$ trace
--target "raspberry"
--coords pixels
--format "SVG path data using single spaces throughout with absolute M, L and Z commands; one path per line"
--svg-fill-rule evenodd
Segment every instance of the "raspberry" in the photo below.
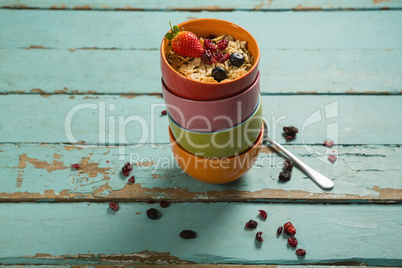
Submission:
M 128 182 L 134 184 L 135 183 L 135 179 L 134 176 L 131 176 L 128 180 Z
M 260 242 L 263 242 L 264 241 L 262 237 L 263 232 L 257 232 L 256 235 L 256 240 Z
M 333 147 L 334 143 L 332 140 L 325 140 L 324 142 L 324 146 L 328 147 L 330 147 L 328 148 Z
M 204 42 L 204 47 L 206 51 L 212 52 L 216 51 L 217 48 L 216 47 L 213 41 L 209 39 L 205 39 Z
M 156 208 L 152 208 L 148 210 L 147 209 L 147 213 L 146 211 L 148 218 L 149 218 L 153 220 L 157 219 L 158 217 L 158 210 L 154 209 Z
M 337 159 L 338 158 L 334 155 L 330 155 L 329 154 L 328 159 L 333 165 Z
M 296 252 L 297 255 L 301 256 L 305 256 L 306 255 L 306 251 L 303 249 L 297 249 Z
M 230 54 L 226 54 L 222 55 L 222 56 L 219 60 L 220 63 L 224 63 L 225 61 L 229 60 L 230 56 Z
M 227 45 L 228 47 L 229 41 L 227 39 L 223 39 L 217 43 L 217 49 L 222 51 L 222 50 L 226 49 Z
M 80 165 L 76 163 L 77 164 L 72 164 L 71 167 L 77 169 L 77 170 L 80 169 Z
M 127 177 L 132 170 L 133 170 L 133 166 L 128 162 L 123 166 L 122 171 L 123 175 Z
M 207 51 L 205 51 L 205 52 L 201 57 L 201 59 L 204 64 L 211 65 L 214 63 L 216 63 L 216 61 L 213 57 L 211 53 Z
M 260 217 L 265 220 L 266 218 L 267 220 L 267 212 L 263 210 L 258 210 L 260 213 Z
M 277 230 L 277 234 L 278 236 L 281 235 L 282 231 L 283 231 L 283 227 L 281 226 L 279 226 Z
M 252 220 L 250 220 L 245 224 L 246 228 L 251 229 L 255 229 L 257 226 L 258 225 L 256 221 Z
M 287 171 L 291 172 L 293 168 L 293 162 L 290 160 L 285 160 L 283 163 L 283 170 L 287 170 Z
M 289 235 L 294 235 L 296 234 L 296 230 L 294 226 L 291 222 L 288 222 L 284 224 L 284 229 L 285 233 L 287 233 Z
M 284 170 L 280 172 L 279 177 L 278 177 L 280 181 L 286 181 L 290 180 L 291 176 L 291 175 L 290 171 L 286 170 Z
M 160 201 L 160 207 L 165 208 L 171 205 L 170 204 L 170 203 L 164 200 Z
M 180 237 L 184 239 L 191 239 L 196 238 L 196 233 L 194 231 L 190 230 L 184 230 L 180 233 Z
M 161 115 L 167 115 L 167 110 L 163 110 L 162 112 L 161 110 Z
M 117 211 L 119 210 L 119 206 L 118 203 L 112 202 L 111 203 L 110 201 L 109 206 L 112 210 Z
M 293 236 L 290 236 L 287 241 L 290 246 L 292 247 L 296 247 L 298 243 L 297 239 Z

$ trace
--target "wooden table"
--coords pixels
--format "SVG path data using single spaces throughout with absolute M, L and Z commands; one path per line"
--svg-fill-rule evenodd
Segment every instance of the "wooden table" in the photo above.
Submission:
M 147 1 L 125 0 L 113 1 L 75 0 L 0 0 L 0 220 L 0 263 L 4 265 L 52 267 L 79 265 L 131 266 L 135 264 L 266 264 L 270 266 L 311 264 L 328 266 L 339 265 L 402 266 L 402 177 L 402 127 L 401 120 L 402 104 L 402 1 L 393 0 L 287 1 L 185 1 L 173 0 Z M 168 22 L 179 23 L 190 19 L 208 17 L 223 19 L 239 24 L 255 36 L 261 48 L 261 87 L 264 115 L 270 123 L 270 135 L 308 164 L 334 180 L 335 186 L 330 192 L 320 188 L 298 169 L 294 168 L 290 182 L 280 183 L 278 177 L 284 157 L 270 146 L 264 148 L 255 166 L 241 179 L 225 185 L 205 184 L 190 178 L 175 165 L 168 142 L 168 121 L 160 114 L 164 107 L 160 86 L 159 47 L 163 36 L 169 28 Z M 296 226 L 299 246 L 308 252 L 304 258 L 296 256 L 294 248 L 287 246 L 286 235 L 276 236 L 277 227 L 289 221 Z M 281 127 L 294 125 L 301 130 L 294 141 L 285 141 Z M 134 165 L 135 184 L 130 184 L 120 171 L 128 160 Z M 197 239 L 183 240 L 178 236 L 184 228 L 197 231 Z M 149 220 L 145 212 L 155 207 L 163 214 L 159 220 Z M 243 225 L 252 218 L 260 224 L 254 231 L 246 230 Z M 322 146 L 325 139 L 336 140 L 333 149 Z M 262 209 L 269 213 L 266 221 L 259 219 L 257 212 Z M 263 232 L 264 243 L 255 241 L 255 231 Z M 109 202 L 119 202 L 120 210 L 116 212 L 109 208 Z M 328 154 L 335 154 L 339 159 L 332 165 L 327 159 Z M 165 209 L 159 206 L 160 200 L 168 200 L 172 204 Z M 78 171 L 70 167 L 75 163 L 82 165 Z

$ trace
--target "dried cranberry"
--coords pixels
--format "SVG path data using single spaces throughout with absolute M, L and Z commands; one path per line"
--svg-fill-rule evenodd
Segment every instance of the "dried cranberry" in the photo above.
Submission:
M 133 169 L 133 166 L 128 162 L 123 166 L 122 171 L 123 175 L 127 177 Z
M 155 201 L 154 200 L 150 200 L 146 202 L 149 204 L 155 204 Z
M 283 227 L 281 226 L 279 226 L 277 230 L 277 234 L 278 236 L 281 235 L 282 231 L 283 231 Z
M 216 49 L 216 46 L 213 41 L 209 39 L 205 39 L 204 42 L 204 47 L 206 51 L 212 52 L 216 51 L 217 47 Z
M 219 60 L 220 63 L 224 63 L 225 61 L 229 60 L 230 56 L 230 54 L 226 54 L 222 55 L 222 56 Z
M 108 163 L 111 161 L 107 160 L 105 161 Z
M 288 170 L 290 173 L 292 170 L 294 165 L 292 161 L 290 160 L 285 160 L 283 163 L 283 170 Z
M 134 176 L 131 176 L 128 180 L 128 182 L 134 184 L 135 183 L 135 179 Z
M 295 136 L 289 136 L 291 135 L 285 137 L 286 140 L 291 140 L 295 139 Z
M 267 220 L 267 212 L 263 210 L 258 210 L 260 213 L 260 217 L 265 220 L 266 218 Z
M 297 239 L 293 236 L 290 236 L 287 241 L 290 246 L 292 247 L 296 247 L 298 243 Z
M 291 175 L 290 171 L 286 170 L 282 170 L 284 171 L 281 171 L 278 178 L 280 178 L 278 179 L 282 181 L 286 181 L 290 180 L 291 176 Z
M 264 241 L 262 237 L 263 232 L 260 231 L 256 233 L 256 240 L 260 242 L 263 242 Z
M 162 112 L 161 110 L 161 115 L 167 115 L 167 110 L 163 110 Z
M 118 203 L 112 202 L 111 203 L 110 201 L 109 206 L 112 210 L 117 211 L 119 210 L 119 206 Z
M 222 52 L 214 52 L 213 51 L 212 56 L 217 62 L 221 60 L 219 59 L 223 56 Z
M 297 255 L 301 256 L 305 256 L 306 255 L 306 251 L 303 249 L 297 249 L 296 252 Z
M 328 159 L 332 164 L 336 162 L 335 161 L 337 160 L 337 157 L 334 155 L 330 155 L 329 154 Z
M 293 126 L 288 126 L 290 127 L 283 127 L 283 132 L 290 136 L 294 136 L 298 133 L 298 129 L 297 128 Z
M 77 169 L 77 170 L 80 169 L 80 166 L 77 162 L 76 164 L 72 164 L 71 167 Z
M 287 233 L 289 235 L 294 235 L 296 234 L 296 230 L 294 226 L 291 222 L 288 222 L 284 224 L 284 229 L 285 233 Z
M 227 45 L 228 47 L 229 41 L 227 39 L 223 39 L 217 43 L 217 46 L 218 50 L 222 50 L 221 51 L 225 49 L 226 49 Z
M 184 239 L 191 239 L 196 238 L 196 233 L 194 231 L 190 230 L 184 230 L 180 233 L 180 237 Z
M 324 142 L 324 146 L 329 147 L 329 148 L 333 147 L 334 143 L 332 140 L 325 140 Z
M 153 219 L 153 220 L 158 218 L 158 210 L 154 209 L 156 208 L 152 208 L 148 210 L 147 209 L 147 214 L 148 218 Z
M 211 53 L 207 51 L 205 51 L 205 52 L 201 57 L 201 59 L 204 64 L 211 65 L 214 63 L 216 63 L 216 61 L 213 57 Z
M 246 228 L 251 229 L 255 229 L 257 226 L 258 225 L 256 221 L 252 220 L 249 220 L 245 225 Z
M 170 204 L 170 203 L 164 200 L 160 201 L 160 207 L 165 208 L 171 205 Z

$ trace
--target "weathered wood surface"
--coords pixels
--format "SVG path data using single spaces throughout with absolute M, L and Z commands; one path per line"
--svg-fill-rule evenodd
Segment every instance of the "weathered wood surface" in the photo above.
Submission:
M 192 203 L 172 204 L 163 210 L 158 204 L 136 203 L 120 203 L 120 210 L 116 212 L 109 209 L 107 203 L 86 203 L 0 203 L 1 218 L 0 225 L 0 241 L 3 246 L 0 260 L 2 264 L 100 264 L 133 264 L 137 262 L 162 264 L 171 263 L 202 263 L 292 264 L 314 263 L 329 264 L 348 262 L 355 264 L 378 265 L 400 265 L 402 260 L 400 246 L 400 215 L 402 211 L 402 205 L 322 205 L 234 203 Z M 276 236 L 277 227 L 290 220 L 295 226 L 297 231 L 298 247 L 307 250 L 307 256 L 298 259 L 293 248 L 287 246 L 287 235 Z M 183 229 L 190 229 L 197 233 L 197 239 L 183 240 L 178 236 Z M 162 214 L 158 220 L 147 219 L 146 212 L 149 208 L 157 208 Z M 256 220 L 259 224 L 256 230 L 245 230 L 244 223 L 251 219 Z M 264 221 L 258 218 L 258 209 L 265 209 L 268 213 L 268 219 Z M 256 231 L 262 231 L 264 240 L 262 244 L 255 241 Z M 21 237 L 26 237 L 22 244 Z
M 135 96 L 105 95 L 44 95 L 15 94 L 0 96 L 0 143 L 38 142 L 49 143 L 75 142 L 82 141 L 89 145 L 104 144 L 115 145 L 145 143 L 168 143 L 169 139 L 167 134 L 168 119 L 160 114 L 165 107 L 162 97 L 156 96 Z M 342 95 L 311 95 L 271 96 L 262 96 L 264 115 L 270 125 L 270 136 L 279 142 L 285 144 L 282 127 L 292 125 L 298 127 L 300 132 L 293 141 L 286 143 L 293 144 L 322 144 L 324 140 L 328 138 L 333 140 L 338 144 L 348 145 L 369 144 L 402 144 L 402 127 L 400 123 L 401 105 L 402 96 L 398 95 L 363 96 L 357 95 L 348 96 Z
M 172 16 L 179 22 L 195 17 L 217 17 L 235 22 L 246 28 L 255 36 L 261 47 L 261 91 L 265 94 L 325 94 L 329 93 L 400 94 L 402 86 L 401 74 L 402 70 L 402 11 L 384 12 L 351 12 L 275 13 L 236 12 L 236 17 L 227 12 L 204 12 L 200 13 L 184 12 L 109 12 L 107 17 L 103 12 L 40 11 L 18 10 L 0 10 L 0 24 L 8 27 L 0 27 L 0 62 L 0 93 L 29 93 L 33 92 L 54 93 L 143 94 L 160 93 L 159 47 L 161 39 L 167 28 L 162 25 L 156 25 L 152 18 L 156 15 L 162 20 L 169 21 Z M 139 30 L 132 25 L 144 25 Z M 97 29 L 105 29 L 106 35 Z M 372 20 L 371 24 L 363 23 Z M 250 15 L 256 19 L 250 20 Z
M 331 149 L 318 145 L 310 147 L 318 152 L 317 154 L 308 153 L 304 147 L 299 145 L 285 146 L 312 167 L 320 171 L 335 181 L 335 187 L 330 191 L 324 191 L 312 182 L 306 175 L 296 168 L 292 171 L 292 179 L 285 183 L 278 182 L 278 175 L 282 168 L 283 156 L 271 147 L 264 148 L 253 168 L 242 178 L 232 183 L 217 185 L 203 183 L 188 176 L 176 164 L 168 144 L 116 147 L 98 147 L 49 144 L 2 144 L 0 148 L 0 160 L 2 172 L 0 176 L 0 202 L 14 202 L 31 201 L 35 202 L 74 201 L 142 201 L 166 199 L 172 202 L 210 202 L 227 201 L 288 202 L 384 203 L 400 203 L 402 199 L 402 186 L 400 161 L 402 157 L 402 149 L 398 146 L 338 146 Z M 131 173 L 135 178 L 135 184 L 128 183 L 128 177 L 122 176 L 121 169 L 128 160 L 135 166 Z M 334 149 L 339 159 L 335 164 L 330 164 L 326 158 Z M 82 168 L 78 171 L 70 166 L 78 162 Z M 322 158 L 317 155 L 323 153 Z
M 40 0 L 31 1 L 27 0 L 0 0 L 0 7 L 4 8 L 23 9 L 63 9 L 86 10 L 121 10 L 138 11 L 151 10 L 170 11 L 174 10 L 179 11 L 187 10 L 194 11 L 209 10 L 214 11 L 218 10 L 231 11 L 246 10 L 263 11 L 270 10 L 274 11 L 291 10 L 299 11 L 310 10 L 372 10 L 378 9 L 385 10 L 402 8 L 401 2 L 397 0 L 356 0 L 352 1 L 344 0 L 311 0 L 307 1 L 299 0 L 286 0 L 288 1 L 274 0 L 263 1 L 259 0 L 245 1 L 222 0 L 224 1 L 198 0 L 187 1 L 173 0 L 148 1 L 132 0 L 99 1 L 89 0 L 62 1 Z
M 230 12 L 153 12 L 149 11 L 139 12 L 130 12 L 74 11 L 22 10 L 12 10 L 2 9 L 0 13 L 0 37 L 0 48 L 20 48 L 41 47 L 55 49 L 73 49 L 92 48 L 105 49 L 158 50 L 163 36 L 169 29 L 168 22 L 177 23 L 186 21 L 192 18 L 217 18 L 230 21 L 239 25 L 248 30 L 256 39 L 262 50 L 351 50 L 402 49 L 402 11 L 338 12 L 275 12 L 271 13 L 239 11 L 234 15 Z
M 161 74 L 159 66 L 159 50 L 111 50 L 89 49 L 68 50 L 50 49 L 0 49 L 0 61 L 4 63 L 0 65 L 0 93 L 34 93 L 59 94 L 146 94 L 161 93 Z M 281 94 L 401 94 L 402 84 L 402 50 L 345 50 L 341 52 L 334 50 L 276 50 L 264 49 L 262 53 L 259 67 L 261 76 L 260 83 L 262 93 L 272 95 Z

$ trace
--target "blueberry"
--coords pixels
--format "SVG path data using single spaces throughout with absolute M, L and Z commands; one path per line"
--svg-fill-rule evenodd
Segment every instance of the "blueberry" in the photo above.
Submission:
M 244 63 L 245 59 L 243 55 L 239 53 L 235 52 L 230 55 L 229 60 L 231 64 L 237 67 L 239 67 Z
M 222 67 L 215 67 L 212 71 L 212 76 L 215 80 L 219 82 L 227 78 L 227 74 L 224 68 Z

